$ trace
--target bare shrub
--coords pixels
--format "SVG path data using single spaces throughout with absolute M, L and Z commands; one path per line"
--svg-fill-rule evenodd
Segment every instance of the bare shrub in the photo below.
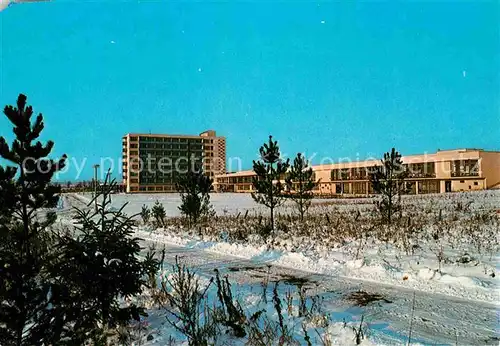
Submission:
M 200 283 L 195 274 L 183 264 L 181 265 L 176 257 L 176 261 L 173 267 L 174 273 L 170 279 L 166 278 L 166 285 L 164 285 L 164 292 L 168 297 L 169 306 L 165 307 L 167 314 L 167 321 L 177 330 L 186 336 L 190 345 L 208 345 L 209 341 L 216 339 L 216 334 L 215 325 L 205 303 L 205 295 L 213 281 L 212 278 L 207 286 L 201 287 Z

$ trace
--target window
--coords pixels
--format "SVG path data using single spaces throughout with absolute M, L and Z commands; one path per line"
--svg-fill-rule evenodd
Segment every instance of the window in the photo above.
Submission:
M 419 192 L 420 194 L 433 193 L 439 193 L 439 182 L 437 181 L 419 181 Z
M 474 182 L 474 185 L 477 186 L 478 186 L 478 182 Z
M 352 186 L 353 188 L 353 193 L 356 194 L 366 194 L 367 192 L 367 184 L 364 182 L 354 182 Z
M 349 183 L 343 183 L 342 185 L 342 189 L 343 193 L 349 194 L 350 192 L 349 187 Z
M 338 169 L 335 169 L 331 171 L 331 178 L 332 182 L 334 180 L 340 180 L 340 176 L 339 171 Z
M 456 160 L 452 162 L 452 176 L 456 177 L 467 176 L 478 176 L 479 174 L 479 161 L 477 160 Z
M 350 175 L 351 179 L 356 180 L 362 180 L 367 179 L 367 168 L 365 167 L 355 167 L 357 168 L 352 168 L 350 171 Z
M 460 183 L 465 183 L 465 181 L 464 180 L 460 180 Z
M 349 169 L 336 169 L 331 171 L 331 180 L 347 180 L 349 177 Z
M 433 162 L 429 162 L 425 164 L 424 171 L 424 176 L 427 177 L 435 177 L 435 163 Z

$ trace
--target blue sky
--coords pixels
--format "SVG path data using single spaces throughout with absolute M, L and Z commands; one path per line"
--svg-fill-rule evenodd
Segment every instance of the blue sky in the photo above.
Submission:
M 300 151 L 309 156 L 338 158 L 349 156 L 354 159 L 380 155 L 394 146 L 404 155 L 435 151 L 439 148 L 478 147 L 493 150 L 500 150 L 500 6 L 497 1 L 479 2 L 346 3 L 293 1 L 198 2 L 192 1 L 104 1 L 97 2 L 59 1 L 14 5 L 0 13 L 0 105 L 14 104 L 19 92 L 27 94 L 29 103 L 45 115 L 46 128 L 43 138 L 55 140 L 55 156 L 64 153 L 80 161 L 87 157 L 87 165 L 80 178 L 89 178 L 92 173 L 91 164 L 103 157 L 120 158 L 122 135 L 129 132 L 176 133 L 196 134 L 210 127 L 227 138 L 227 155 L 242 157 L 244 168 L 249 168 L 261 145 L 271 133 L 280 142 L 283 152 L 292 155 Z M 12 139 L 10 124 L 4 116 L 0 120 L 0 134 Z M 73 179 L 76 171 L 72 170 L 61 179 Z

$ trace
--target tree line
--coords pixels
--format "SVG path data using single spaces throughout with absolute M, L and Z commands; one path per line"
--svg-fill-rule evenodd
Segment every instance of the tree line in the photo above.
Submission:
M 282 205 L 287 198 L 291 198 L 299 215 L 300 221 L 303 221 L 305 215 L 311 205 L 311 201 L 314 196 L 313 191 L 321 181 L 315 179 L 314 173 L 308 162 L 302 154 L 298 152 L 291 165 L 289 159 L 283 160 L 278 143 L 269 135 L 268 142 L 263 144 L 259 151 L 260 159 L 252 162 L 255 175 L 251 180 L 255 191 L 251 195 L 256 202 L 265 206 L 269 209 L 270 213 L 269 231 L 274 231 L 274 213 L 276 208 Z M 408 186 L 404 179 L 407 177 L 407 173 L 403 168 L 402 155 L 393 148 L 390 152 L 385 153 L 380 165 L 371 167 L 369 173 L 369 180 L 375 193 L 381 196 L 376 202 L 377 209 L 380 213 L 382 221 L 390 224 L 395 214 L 401 210 L 401 195 L 408 192 Z

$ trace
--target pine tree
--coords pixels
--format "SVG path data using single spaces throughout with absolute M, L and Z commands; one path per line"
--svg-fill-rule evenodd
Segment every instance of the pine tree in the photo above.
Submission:
M 47 158 L 55 144 L 49 140 L 44 146 L 38 139 L 44 127 L 43 117 L 40 113 L 32 124 L 33 108 L 26 105 L 27 96 L 20 94 L 17 100 L 17 107 L 9 106 L 4 107 L 4 113 L 13 125 L 15 138 L 10 148 L 4 138 L 0 136 L 0 156 L 15 166 L 0 169 L 0 345 L 37 345 L 53 343 L 57 341 L 55 330 L 65 323 L 54 306 L 59 298 L 57 289 L 45 273 L 53 246 L 53 239 L 48 228 L 55 219 L 55 214 L 51 213 L 44 218 L 39 219 L 42 209 L 55 207 L 59 198 L 60 186 L 50 184 L 54 174 L 64 167 L 65 156 L 56 161 Z
M 271 136 L 269 136 L 269 141 L 262 146 L 259 151 L 261 160 L 253 161 L 253 169 L 256 175 L 253 178 L 253 185 L 256 192 L 252 194 L 253 199 L 258 203 L 264 205 L 270 209 L 270 226 L 272 231 L 274 231 L 274 210 L 283 203 L 283 194 L 284 186 L 281 182 L 289 167 L 289 158 L 285 161 L 281 160 L 281 155 L 277 141 L 273 141 Z
M 187 217 L 188 219 L 189 226 L 197 223 L 201 217 L 214 215 L 210 203 L 210 194 L 209 194 L 213 187 L 213 180 L 205 174 L 200 163 L 190 157 L 189 150 L 188 151 L 188 169 L 186 174 L 179 175 L 177 180 L 176 187 L 181 196 L 181 205 L 178 207 L 181 213 Z
M 166 212 L 164 206 L 157 200 L 153 206 L 151 210 L 151 214 L 155 220 L 155 223 L 154 221 L 156 227 L 164 227 L 165 223 Z
M 294 202 L 299 213 L 301 222 L 303 221 L 304 215 L 310 207 L 313 196 L 313 190 L 317 184 L 314 177 L 314 173 L 311 167 L 309 167 L 307 160 L 299 153 L 298 153 L 291 167 L 286 180 L 287 186 L 291 192 L 290 197 Z
M 401 154 L 392 148 L 391 152 L 386 152 L 380 166 L 373 167 L 370 176 L 370 181 L 375 192 L 382 195 L 382 199 L 377 205 L 382 217 L 383 221 L 391 224 L 393 216 L 396 212 L 400 211 L 401 205 L 401 195 L 407 191 L 404 179 L 406 178 L 407 173 L 403 168 Z
M 52 268 L 53 274 L 65 289 L 66 299 L 62 308 L 74 322 L 71 327 L 64 330 L 64 335 L 71 339 L 71 344 L 82 344 L 90 340 L 96 343 L 105 343 L 109 331 L 118 326 L 126 324 L 132 319 L 139 320 L 140 315 L 146 315 L 143 307 L 132 304 L 125 306 L 120 304 L 119 298 L 128 299 L 141 293 L 144 287 L 148 286 L 148 278 L 157 272 L 159 264 L 153 257 L 154 253 L 148 252 L 144 259 L 140 259 L 141 250 L 140 239 L 133 237 L 134 218 L 138 215 L 128 216 L 123 213 L 124 205 L 118 210 L 110 208 L 112 191 L 116 189 L 115 181 L 109 179 L 109 172 L 95 199 L 99 201 L 97 211 L 91 207 L 95 201 L 91 201 L 86 209 L 76 209 L 76 231 L 62 236 L 59 242 L 59 251 L 54 255 L 58 260 Z

